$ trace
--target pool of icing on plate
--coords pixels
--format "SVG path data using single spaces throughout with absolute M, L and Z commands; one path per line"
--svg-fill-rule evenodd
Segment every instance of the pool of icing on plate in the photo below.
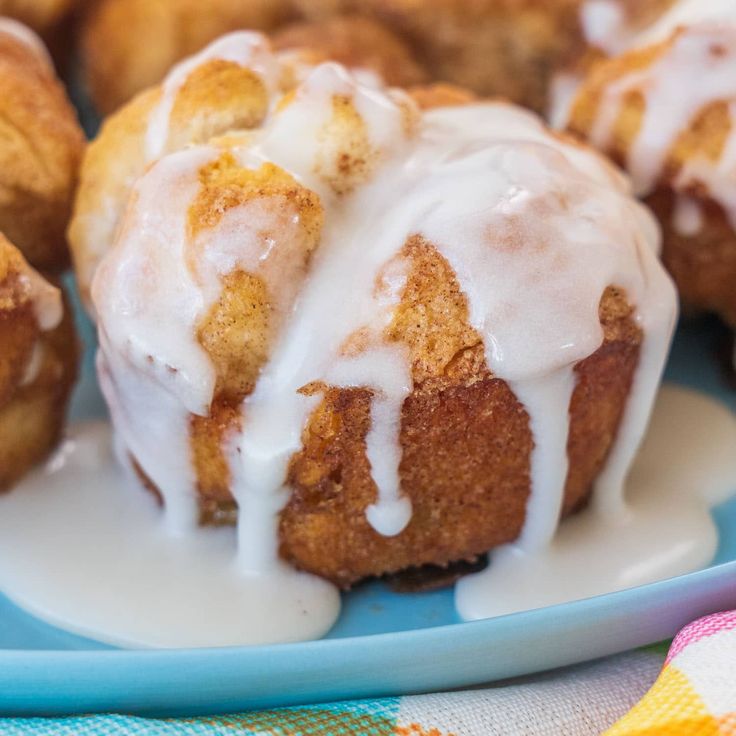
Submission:
M 151 496 L 142 492 L 114 460 L 109 427 L 104 421 L 73 426 L 70 436 L 53 459 L 0 501 L 0 587 L 10 598 L 40 618 L 83 635 L 121 645 L 167 647 L 238 645 L 317 638 L 327 632 L 339 614 L 339 593 L 329 583 L 283 566 L 275 576 L 248 575 L 235 565 L 236 535 L 233 529 L 201 529 L 183 537 L 163 534 L 161 512 Z M 457 611 L 467 619 L 487 617 L 603 593 L 694 570 L 707 564 L 714 554 L 718 536 L 708 508 L 736 491 L 736 419 L 726 407 L 699 393 L 666 385 L 660 393 L 649 432 L 628 483 L 626 513 L 618 517 L 589 509 L 563 522 L 550 546 L 541 554 L 511 546 L 494 551 L 488 570 L 460 581 L 456 589 Z

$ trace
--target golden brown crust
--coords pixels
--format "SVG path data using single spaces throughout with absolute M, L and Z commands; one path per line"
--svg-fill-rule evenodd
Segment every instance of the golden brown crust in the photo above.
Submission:
M 407 44 L 385 27 L 373 20 L 357 16 L 331 18 L 318 22 L 302 22 L 285 27 L 272 36 L 274 46 L 277 50 L 290 49 L 302 50 L 305 58 L 311 63 L 334 60 L 352 68 L 367 69 L 377 72 L 388 85 L 406 87 L 420 84 L 428 80 L 427 72 L 414 57 Z
M 52 70 L 34 50 L 24 43 L 0 31 L 0 176 L 0 228 L 17 246 L 33 266 L 48 271 L 59 271 L 68 264 L 68 255 L 65 234 L 84 145 L 84 137 L 73 110 Z
M 59 326 L 50 332 L 42 332 L 39 328 L 27 286 L 21 275 L 26 267 L 19 254 L 4 238 L 0 238 L 0 490 L 6 490 L 36 463 L 43 459 L 57 443 L 62 429 L 68 400 L 76 375 L 78 348 L 69 306 L 65 304 L 65 315 Z

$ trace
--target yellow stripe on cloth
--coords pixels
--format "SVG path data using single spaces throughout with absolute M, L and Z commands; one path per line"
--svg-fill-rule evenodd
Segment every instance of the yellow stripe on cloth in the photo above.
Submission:
M 703 701 L 691 685 L 686 675 L 671 664 L 664 668 L 654 685 L 639 703 L 625 716 L 605 732 L 604 736 L 717 736 L 736 734 L 734 718 L 714 718 L 708 711 Z

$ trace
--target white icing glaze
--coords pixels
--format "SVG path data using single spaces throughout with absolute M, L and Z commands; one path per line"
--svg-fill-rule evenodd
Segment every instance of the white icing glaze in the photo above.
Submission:
M 726 407 L 711 399 L 680 387 L 664 386 L 657 401 L 650 429 L 627 484 L 628 514 L 615 516 L 592 507 L 564 521 L 548 548 L 535 554 L 514 545 L 493 550 L 489 567 L 481 573 L 463 578 L 456 586 L 456 604 L 460 615 L 467 619 L 485 618 L 565 602 L 647 583 L 695 570 L 709 563 L 717 547 L 717 529 L 707 509 L 731 496 L 736 489 L 736 418 Z
M 232 565 L 236 542 L 233 529 L 198 529 L 181 538 L 161 534 L 161 516 L 153 497 L 133 487 L 112 457 L 110 429 L 102 422 L 74 426 L 70 436 L 46 467 L 28 476 L 18 488 L 0 499 L 0 588 L 17 603 L 54 624 L 117 645 L 151 647 L 191 647 L 260 644 L 318 638 L 329 629 L 339 613 L 340 601 L 337 590 L 325 581 L 282 564 L 268 576 L 248 576 Z M 169 449 L 159 448 L 163 456 Z
M 276 61 L 265 38 L 260 34 L 252 32 L 235 32 L 221 37 L 206 47 L 198 54 L 188 58 L 178 64 L 170 71 L 162 85 L 160 101 L 154 108 L 150 116 L 145 139 L 145 153 L 147 161 L 153 161 L 165 152 L 169 136 L 169 120 L 179 91 L 193 71 L 207 62 L 215 60 L 229 61 L 248 68 L 260 76 L 269 89 L 276 83 L 275 77 L 277 70 Z
M 565 478 L 568 413 L 575 364 L 595 352 L 604 338 L 597 311 L 606 286 L 624 288 L 645 337 L 632 396 L 602 484 L 602 503 L 619 508 L 624 476 L 643 434 L 668 347 L 676 311 L 674 289 L 657 261 L 658 231 L 650 215 L 631 198 L 625 178 L 594 153 L 549 134 L 534 115 L 500 102 L 416 112 L 400 93 L 365 84 L 336 64 L 322 64 L 309 73 L 287 106 L 275 106 L 261 128 L 249 134 L 248 144 L 230 149 L 242 166 L 253 168 L 272 161 L 321 196 L 326 222 L 303 284 L 287 278 L 295 292 L 279 306 L 285 320 L 254 391 L 242 404 L 242 427 L 227 440 L 233 492 L 239 507 L 239 547 L 241 568 L 256 573 L 278 568 L 277 515 L 289 497 L 284 486 L 289 459 L 301 448 L 301 433 L 320 396 L 298 393 L 308 383 L 367 388 L 372 393 L 371 428 L 365 442 L 378 497 L 366 510 L 368 521 L 381 534 L 398 534 L 410 520 L 410 503 L 401 495 L 399 434 L 402 403 L 412 388 L 408 359 L 398 345 L 387 345 L 381 337 L 404 285 L 400 249 L 415 234 L 432 243 L 451 266 L 467 299 L 470 325 L 482 336 L 488 368 L 509 383 L 529 414 L 534 438 L 528 520 L 520 542 L 527 549 L 539 549 L 549 541 L 557 524 Z M 196 339 L 197 325 L 218 296 L 219 279 L 237 264 L 254 271 L 277 250 L 288 263 L 289 234 L 269 244 L 256 237 L 274 208 L 235 210 L 192 245 L 185 218 L 198 186 L 198 169 L 219 155 L 218 150 L 203 145 L 163 157 L 138 181 L 116 244 L 98 271 L 92 291 L 100 321 L 103 383 L 121 439 L 162 492 L 178 529 L 196 521 L 195 486 L 187 444 L 188 414 L 206 414 L 213 394 L 214 370 Z M 365 126 L 368 153 L 361 182 L 340 182 L 339 143 L 328 134 L 335 97 L 350 99 Z M 162 151 L 174 94 L 194 64 L 188 61 L 165 83 L 162 103 L 152 117 L 148 135 Z M 348 348 L 355 335 L 363 335 L 365 346 L 356 356 Z
M 24 261 L 20 273 L 21 280 L 25 283 L 33 308 L 34 314 L 39 327 L 43 331 L 50 331 L 59 325 L 63 316 L 63 305 L 61 291 L 50 283 L 40 274 Z
M 18 40 L 31 49 L 42 62 L 53 69 L 53 62 L 49 53 L 42 39 L 30 28 L 24 24 L 14 19 L 8 17 L 0 16 L 0 32 L 9 35 Z
M 580 21 L 585 39 L 588 44 L 599 49 L 609 55 L 614 55 L 622 50 L 629 40 L 633 31 L 629 26 L 625 11 L 619 0 L 586 0 L 580 7 Z
M 693 236 L 698 234 L 702 229 L 704 217 L 701 204 L 695 198 L 682 194 L 678 194 L 675 199 L 675 204 L 672 219 L 672 226 L 678 234 L 685 236 Z
M 569 431 L 569 408 L 575 382 L 572 366 L 565 366 L 549 376 L 525 381 L 511 382 L 511 388 L 526 408 L 535 445 L 531 460 L 530 475 L 531 493 L 526 509 L 526 516 L 522 533 L 517 541 L 520 548 L 534 551 L 544 549 L 554 536 L 562 510 L 564 488 L 568 470 L 567 444 Z
M 552 128 L 562 130 L 568 122 L 574 101 L 583 78 L 581 73 L 575 72 L 559 72 L 553 76 L 550 86 L 549 95 L 549 103 L 546 118 Z
M 653 24 L 634 39 L 634 46 L 645 46 L 665 40 L 675 31 L 679 28 L 707 22 L 708 23 L 731 22 L 736 21 L 736 6 L 732 0 L 679 0 Z
M 27 386 L 33 383 L 38 376 L 43 363 L 44 355 L 44 347 L 39 341 L 34 345 L 30 360 L 29 360 L 24 370 L 20 385 L 23 386 Z

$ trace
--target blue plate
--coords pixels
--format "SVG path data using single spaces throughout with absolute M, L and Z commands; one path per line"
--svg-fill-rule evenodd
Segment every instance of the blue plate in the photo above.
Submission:
M 720 531 L 720 546 L 712 566 L 698 572 L 607 595 L 471 623 L 460 622 L 454 612 L 452 590 L 415 594 L 395 594 L 379 583 L 364 585 L 344 596 L 343 615 L 325 640 L 304 643 L 219 649 L 121 651 L 64 632 L 38 621 L 0 596 L 0 714 L 56 714 L 109 711 L 154 715 L 191 715 L 323 701 L 453 688 L 529 673 L 591 659 L 662 640 L 696 617 L 736 605 L 736 497 L 713 511 Z M 668 380 L 706 391 L 736 410 L 736 392 L 728 388 L 714 356 L 723 334 L 714 321 L 702 320 L 680 328 L 668 369 Z M 74 406 L 75 417 L 99 415 L 104 410 L 94 381 L 91 354 L 88 350 Z

